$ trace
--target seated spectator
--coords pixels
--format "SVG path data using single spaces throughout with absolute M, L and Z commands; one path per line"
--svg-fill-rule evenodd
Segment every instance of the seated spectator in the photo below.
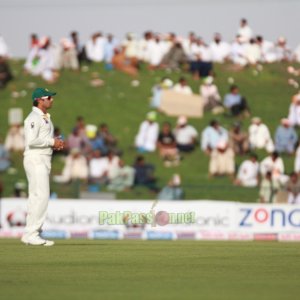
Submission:
M 211 151 L 214 150 L 220 141 L 224 141 L 228 142 L 228 132 L 225 128 L 221 127 L 218 121 L 214 120 L 210 121 L 210 125 L 205 128 L 202 133 L 201 142 L 201 148 L 205 153 L 210 154 Z
M 235 39 L 231 46 L 230 55 L 231 61 L 233 62 L 234 66 L 234 70 L 238 71 L 239 70 L 240 70 L 248 64 L 247 60 L 245 57 L 245 52 L 246 48 L 244 43 L 242 37 L 238 34 Z
M 6 170 L 10 167 L 11 163 L 9 153 L 5 148 L 0 139 L 0 172 L 2 172 Z
M 103 155 L 107 154 L 107 150 L 108 151 L 103 138 L 99 135 L 97 131 L 97 127 L 94 125 L 87 125 L 87 133 L 89 140 L 90 145 L 92 150 L 100 150 Z
M 233 176 L 235 171 L 235 162 L 234 158 L 235 156 L 233 150 L 229 147 L 227 142 L 225 141 L 220 141 L 217 146 L 216 149 L 212 150 L 211 155 L 210 153 L 209 170 L 209 176 L 221 176 L 226 175 Z
M 251 121 L 252 124 L 249 127 L 249 138 L 250 146 L 251 150 L 258 149 L 264 149 L 269 153 L 274 151 L 274 145 L 268 128 L 262 121 L 259 117 L 253 117 Z
M 260 182 L 259 197 L 260 203 L 273 203 L 280 188 L 280 184 L 278 180 L 274 180 L 273 176 L 271 171 L 267 171 L 269 172 L 266 172 L 262 179 L 261 184 Z
M 225 95 L 224 102 L 224 106 L 229 110 L 231 115 L 233 116 L 237 116 L 241 114 L 241 113 L 245 113 L 247 117 L 250 113 L 250 111 L 248 107 L 247 102 L 245 98 L 239 94 L 239 90 L 238 86 L 234 85 L 233 84 L 230 88 L 230 93 Z
M 7 62 L 4 57 L 0 55 L 0 89 L 3 88 L 5 88 L 8 82 L 12 80 L 13 78 L 10 68 Z
M 297 173 L 293 172 L 290 175 L 288 182 L 286 184 L 286 189 L 288 192 L 288 203 L 291 204 L 300 204 L 300 180 Z
M 64 134 L 62 134 L 60 129 L 59 127 L 55 127 L 54 130 L 54 138 L 57 138 L 62 140 L 63 142 L 64 140 L 65 145 L 64 149 L 60 150 L 53 149 L 53 155 L 67 155 L 69 152 L 68 146 L 66 142 Z M 83 152 L 81 151 L 81 153 L 85 153 Z
M 219 107 L 219 112 L 223 112 L 224 111 L 222 106 L 221 99 L 217 86 L 213 83 L 214 80 L 212 76 L 209 76 L 203 79 L 203 83 L 200 87 L 200 94 L 203 100 L 204 109 L 207 111 L 218 111 L 214 109 Z
M 53 177 L 54 182 L 65 183 L 78 179 L 86 181 L 88 178 L 88 164 L 86 158 L 80 153 L 80 149 L 78 148 L 73 148 L 70 152 L 70 153 L 66 158 L 65 165 L 62 172 L 62 175 L 58 175 Z
M 232 129 L 229 132 L 229 143 L 230 147 L 234 150 L 235 154 L 239 155 L 243 155 L 248 152 L 249 148 L 249 145 L 248 134 L 242 131 L 241 129 L 241 125 L 239 122 L 235 122 L 233 125 Z
M 24 150 L 25 144 L 24 129 L 22 125 L 17 124 L 11 126 L 7 134 L 5 141 L 5 148 L 9 151 L 16 151 L 16 152 Z
M 59 75 L 55 68 L 56 53 L 54 48 L 51 44 L 51 41 L 49 37 L 44 37 L 40 39 L 38 47 L 33 47 L 30 51 L 29 55 L 25 63 L 24 67 L 26 71 L 30 74 L 34 76 L 40 76 L 48 83 L 55 83 L 57 80 Z
M 109 182 L 113 176 L 117 171 L 119 168 L 119 164 L 120 158 L 112 151 L 108 151 L 107 156 L 103 158 L 107 160 L 107 170 L 106 175 Z
M 237 176 L 234 183 L 239 186 L 250 187 L 254 187 L 258 186 L 259 166 L 259 164 L 257 160 L 257 155 L 255 154 L 251 154 L 249 158 L 242 163 L 238 170 Z
M 154 175 L 154 167 L 152 164 L 148 164 L 145 162 L 145 158 L 142 156 L 137 156 L 137 157 L 133 166 L 135 170 L 135 174 L 134 185 L 137 186 L 142 185 L 140 186 L 145 186 L 151 190 L 152 191 L 156 192 L 159 190 L 158 189 L 156 185 L 156 179 Z
M 83 117 L 81 116 L 77 116 L 76 121 L 75 127 L 78 129 L 80 137 L 82 135 L 83 137 L 87 137 L 87 131 L 85 121 Z
M 249 42 L 250 43 L 245 46 L 245 57 L 249 65 L 255 65 L 260 61 L 261 57 L 261 49 L 254 38 L 251 38 Z
M 287 44 L 287 41 L 285 37 L 281 36 L 282 37 L 279 37 L 275 46 L 275 48 L 276 60 L 280 62 L 287 62 L 291 60 L 292 58 L 292 52 L 290 48 Z
M 146 114 L 146 120 L 141 123 L 138 133 L 135 138 L 135 145 L 137 149 L 137 151 L 141 153 L 148 152 L 154 152 L 156 149 L 156 145 L 159 132 L 159 126 L 157 122 L 156 121 L 157 116 L 156 112 L 152 111 Z
M 300 146 L 299 144 L 296 150 L 296 152 L 294 164 L 294 171 L 300 175 Z
M 164 56 L 162 60 L 161 66 L 164 68 L 167 68 L 173 70 L 178 70 L 181 66 L 181 65 L 187 61 L 187 58 L 184 51 L 182 46 L 180 42 L 179 43 L 178 41 L 174 43 L 170 49 Z
M 187 82 L 185 78 L 183 77 L 182 76 L 179 80 L 179 82 L 174 85 L 173 90 L 174 91 L 178 93 L 184 94 L 187 95 L 192 95 L 193 93 L 193 92 L 190 86 L 187 85 Z
M 125 165 L 123 160 L 119 160 L 118 164 L 119 162 L 118 168 L 115 168 L 111 171 L 110 178 L 108 186 L 108 190 L 117 191 L 124 191 L 128 190 L 133 186 L 134 182 L 134 178 L 135 170 L 133 167 L 127 166 Z
M 75 127 L 72 132 L 68 137 L 66 142 L 67 148 L 68 150 L 72 151 L 72 149 L 81 149 L 79 150 L 83 153 L 86 153 L 91 146 L 90 142 L 86 135 L 80 134 L 79 128 L 77 127 Z
M 276 55 L 274 49 L 274 43 L 271 42 L 266 40 L 261 36 L 257 36 L 256 39 L 257 43 L 260 48 L 261 54 L 261 59 L 260 59 L 262 63 L 272 63 L 276 61 Z
M 130 58 L 126 57 L 125 52 L 125 48 L 120 49 L 116 48 L 114 50 L 114 55 L 111 62 L 114 68 L 127 74 L 132 76 L 136 76 L 138 73 L 138 63 L 135 57 Z
M 107 177 L 108 161 L 106 157 L 103 157 L 100 150 L 96 150 L 92 152 L 92 157 L 89 162 L 89 178 L 90 182 L 92 182 L 107 183 L 108 179 Z
M 103 123 L 98 127 L 98 131 L 97 135 L 104 141 L 105 146 L 108 151 L 112 151 L 117 154 L 120 154 L 121 151 L 117 148 L 118 139 L 111 133 L 107 124 Z
M 72 40 L 68 38 L 63 38 L 60 40 L 59 51 L 58 68 L 61 69 L 61 68 L 65 69 L 78 70 L 79 68 L 79 63 L 77 55 L 76 46 Z
M 284 118 L 282 119 L 281 120 L 281 125 L 278 126 L 276 130 L 275 137 L 275 148 L 277 152 L 282 153 L 287 152 L 285 153 L 291 154 L 295 151 L 295 147 L 298 140 L 298 136 L 296 131 L 295 130 L 291 125 L 290 121 L 288 119 Z
M 157 197 L 158 200 L 183 200 L 184 196 L 184 194 L 183 190 L 181 186 L 181 179 L 179 175 L 178 174 L 174 174 L 171 179 L 168 183 L 168 185 L 163 188 L 159 193 Z
M 150 107 L 157 109 L 160 107 L 161 101 L 161 95 L 163 90 L 168 90 L 172 88 L 173 86 L 173 81 L 170 79 L 166 77 L 164 77 L 159 84 L 156 84 L 152 89 L 152 96 L 151 100 Z
M 292 101 L 290 105 L 289 110 L 288 118 L 292 126 L 300 126 L 300 93 L 298 93 L 292 97 Z
M 271 172 L 273 180 L 277 180 L 281 183 L 285 183 L 287 181 L 287 177 L 284 173 L 284 163 L 282 159 L 279 155 L 278 152 L 274 152 L 261 161 L 260 168 L 260 172 L 262 176 L 265 176 L 267 172 Z
M 176 146 L 176 140 L 174 135 L 171 130 L 171 126 L 170 123 L 166 122 L 163 125 L 162 130 L 159 134 L 157 142 L 157 147 L 159 151 L 160 156 L 164 159 L 165 166 L 178 165 L 180 157 L 179 158 L 178 150 Z
M 192 126 L 188 124 L 188 119 L 184 116 L 180 116 L 177 121 L 177 125 L 175 129 L 174 130 L 174 134 L 176 141 L 176 145 L 179 151 L 184 152 L 190 152 L 194 150 L 197 141 L 198 133 L 196 129 Z
M 213 43 L 212 41 L 209 47 L 210 47 L 210 49 L 212 57 L 212 61 L 218 63 L 223 63 L 228 59 L 230 52 L 230 45 L 227 43 L 222 41 L 222 38 L 220 34 L 219 33 L 215 33 Z

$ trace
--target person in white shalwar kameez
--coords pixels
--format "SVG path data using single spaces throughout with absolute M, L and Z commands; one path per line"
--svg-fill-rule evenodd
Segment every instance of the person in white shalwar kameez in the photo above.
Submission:
M 159 125 L 156 121 L 156 112 L 152 111 L 147 114 L 146 119 L 146 120 L 141 123 L 138 133 L 135 138 L 135 145 L 137 149 L 137 151 L 141 153 L 148 152 L 153 152 L 156 150 L 157 140 L 159 132 Z
M 256 117 L 255 117 L 251 119 L 252 124 L 249 127 L 248 132 L 249 130 L 249 138 L 250 146 L 252 150 L 257 149 L 264 149 L 269 153 L 274 151 L 274 144 L 271 137 L 270 132 L 268 128 L 265 124 L 263 124 L 260 118 Z
M 250 155 L 249 159 L 245 160 L 240 166 L 238 170 L 237 176 L 235 182 L 236 185 L 238 185 L 246 187 L 254 187 L 258 186 L 259 165 L 257 161 L 257 157 L 255 154 L 251 154 L 253 155 Z

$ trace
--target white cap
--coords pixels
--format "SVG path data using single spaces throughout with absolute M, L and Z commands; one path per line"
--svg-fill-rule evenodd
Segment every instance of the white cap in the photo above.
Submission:
M 187 118 L 184 116 L 180 116 L 177 121 L 177 125 L 183 125 L 187 124 Z

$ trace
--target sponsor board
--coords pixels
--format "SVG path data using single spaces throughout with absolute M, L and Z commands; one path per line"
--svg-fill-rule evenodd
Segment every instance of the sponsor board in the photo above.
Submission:
M 61 200 L 49 202 L 47 217 L 43 227 L 44 235 L 48 238 L 68 238 L 113 239 L 186 239 L 209 240 L 250 240 L 259 239 L 300 240 L 300 205 L 247 204 L 235 202 L 211 201 L 204 200 L 175 202 L 165 201 L 160 202 L 154 201 L 117 201 L 75 200 Z M 26 219 L 26 199 L 3 199 L 1 205 L 1 222 L 0 237 L 20 237 L 24 231 Z

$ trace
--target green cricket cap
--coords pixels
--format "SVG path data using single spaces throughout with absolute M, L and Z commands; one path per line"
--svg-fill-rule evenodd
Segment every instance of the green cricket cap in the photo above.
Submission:
M 40 98 L 48 96 L 52 96 L 56 95 L 56 92 L 52 92 L 45 88 L 37 88 L 33 91 L 32 95 L 32 99 L 33 101 Z

